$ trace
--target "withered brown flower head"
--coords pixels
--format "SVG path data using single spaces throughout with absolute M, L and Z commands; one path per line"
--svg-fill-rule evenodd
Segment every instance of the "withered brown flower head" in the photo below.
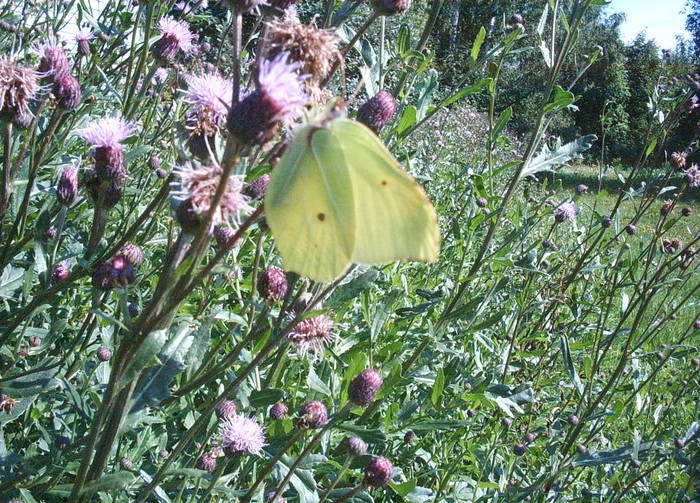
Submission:
M 329 74 L 334 59 L 339 56 L 338 46 L 339 38 L 333 30 L 319 28 L 310 24 L 303 24 L 297 17 L 286 17 L 284 18 L 276 18 L 269 22 L 267 35 L 268 49 L 267 57 L 271 59 L 284 52 L 289 53 L 289 62 L 296 62 L 300 64 L 299 73 L 309 76 L 305 82 L 305 90 L 316 102 L 324 95 L 318 84 Z
M 15 406 L 20 402 L 12 398 L 7 395 L 0 393 L 0 410 L 8 414 L 10 414 Z
M 28 103 L 35 95 L 37 91 L 37 72 L 32 68 L 26 67 L 19 64 L 10 56 L 0 56 L 0 113 L 9 116 L 10 118 L 27 114 L 29 110 Z

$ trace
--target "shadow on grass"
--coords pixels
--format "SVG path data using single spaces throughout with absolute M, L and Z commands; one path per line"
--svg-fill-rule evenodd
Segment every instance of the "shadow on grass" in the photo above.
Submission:
M 571 171 L 550 173 L 545 174 L 549 184 L 560 185 L 565 189 L 573 190 L 580 184 L 584 184 L 589 187 L 589 191 L 598 192 L 599 183 L 597 171 L 589 169 L 577 171 L 575 167 Z M 608 193 L 617 195 L 623 188 L 623 182 L 613 174 L 609 173 L 600 181 L 600 190 L 606 190 Z M 651 171 L 645 171 L 633 188 L 639 188 L 641 185 L 641 181 L 646 181 L 648 188 L 653 187 L 651 194 L 656 194 L 661 187 L 660 185 L 656 185 L 655 177 L 655 173 Z M 690 202 L 694 204 L 700 204 L 700 188 L 690 188 L 685 191 L 679 200 Z M 683 183 L 682 175 L 678 174 L 671 177 L 663 186 L 670 186 L 681 187 Z M 670 199 L 675 191 L 653 196 L 661 200 Z

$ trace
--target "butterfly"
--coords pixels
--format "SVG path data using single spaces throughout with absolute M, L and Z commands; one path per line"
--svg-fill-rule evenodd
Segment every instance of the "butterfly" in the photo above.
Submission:
M 370 129 L 358 122 L 342 117 L 299 126 L 271 175 L 264 201 L 267 222 L 286 269 L 320 282 L 331 281 L 341 276 L 352 263 L 383 264 L 399 260 L 436 261 L 439 252 L 440 238 L 438 219 L 433 206 L 422 189 L 411 176 L 407 174 L 381 141 Z

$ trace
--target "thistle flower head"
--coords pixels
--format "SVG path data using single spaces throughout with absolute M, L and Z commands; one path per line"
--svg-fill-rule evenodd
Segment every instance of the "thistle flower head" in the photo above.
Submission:
M 269 412 L 271 417 L 275 420 L 282 420 L 287 416 L 288 412 L 288 407 L 282 402 L 278 402 L 271 407 Z
M 365 469 L 365 474 L 363 483 L 367 487 L 379 487 L 387 485 L 392 480 L 393 474 L 393 464 L 387 458 L 380 456 L 376 456 L 370 460 Z
M 160 19 L 157 27 L 161 36 L 154 44 L 153 49 L 155 57 L 163 63 L 167 63 L 172 62 L 179 51 L 187 53 L 192 50 L 194 37 L 188 25 L 185 21 L 178 21 L 170 17 L 164 17 Z
M 305 88 L 308 94 L 315 96 L 320 93 L 319 86 L 320 81 L 326 77 L 332 68 L 332 62 L 338 53 L 339 38 L 334 31 L 318 28 L 312 25 L 305 25 L 297 17 L 274 18 L 268 24 L 267 39 L 269 46 L 267 57 L 272 59 L 283 53 L 287 53 L 290 62 L 299 63 L 299 73 L 309 75 L 305 83 Z
M 372 0 L 372 4 L 377 12 L 382 15 L 389 15 L 398 14 L 403 12 L 407 10 L 410 6 L 410 0 Z
M 144 258 L 144 254 L 142 248 L 135 244 L 127 243 L 120 249 L 117 255 L 127 260 L 132 266 L 136 267 L 140 266 L 143 262 Z
M 383 383 L 383 379 L 380 372 L 375 369 L 366 369 L 359 374 L 350 382 L 348 390 L 349 399 L 353 404 L 364 406 L 369 405 L 375 398 L 378 391 Z
M 196 128 L 198 133 L 213 134 L 224 124 L 231 104 L 233 86 L 231 81 L 213 73 L 207 73 L 197 76 L 193 75 L 186 77 L 187 89 L 184 100 L 190 105 L 192 112 L 196 118 Z
M 82 93 L 80 85 L 76 78 L 67 72 L 57 76 L 53 80 L 54 84 L 52 89 L 52 93 L 56 99 L 57 106 L 66 110 L 70 110 L 74 109 L 80 104 L 82 97 Z
M 208 473 L 212 473 L 216 468 L 217 464 L 216 457 L 209 453 L 205 453 L 197 459 L 196 468 L 204 471 Z
M 91 123 L 85 128 L 77 132 L 79 137 L 94 147 L 109 147 L 121 150 L 124 148 L 120 143 L 133 134 L 136 130 L 135 126 L 121 117 L 113 116 L 115 117 L 107 117 L 99 119 Z
M 282 53 L 272 60 L 265 60 L 261 62 L 258 78 L 259 87 L 233 106 L 228 117 L 227 127 L 236 139 L 243 144 L 248 145 L 263 144 L 273 136 L 280 122 L 286 119 L 297 116 L 300 110 L 306 103 L 307 99 L 302 89 L 305 77 L 298 74 L 299 63 L 289 63 L 287 53 Z
M 29 114 L 29 108 L 28 103 L 35 95 L 37 91 L 37 74 L 34 69 L 19 65 L 11 56 L 0 56 L 0 113 L 5 116 L 12 118 Z
M 366 454 L 367 450 L 367 446 L 366 442 L 362 439 L 358 437 L 349 437 L 345 439 L 344 444 L 345 450 L 350 454 L 354 456 L 362 456 Z
M 79 29 L 74 38 L 77 48 L 79 54 L 84 56 L 90 54 L 90 43 L 95 37 L 91 30 L 86 27 Z
M 231 455 L 240 455 L 247 453 L 259 456 L 265 444 L 265 438 L 263 430 L 256 420 L 240 415 L 234 415 L 223 420 L 221 436 L 225 452 Z
M 684 180 L 688 185 L 692 187 L 696 187 L 700 186 L 700 169 L 697 164 L 694 164 L 684 171 Z
M 39 63 L 38 72 L 44 77 L 53 79 L 69 71 L 69 65 L 67 57 L 63 48 L 58 45 L 53 41 L 48 40 L 35 46 L 35 51 L 41 58 Z
M 70 266 L 68 260 L 64 260 L 57 265 L 52 272 L 51 278 L 54 283 L 59 283 L 64 281 L 68 279 L 70 275 Z
M 168 69 L 163 67 L 159 67 L 155 72 L 153 77 L 155 81 L 158 85 L 163 83 L 167 80 L 169 73 Z
M 579 209 L 571 202 L 565 201 L 567 202 L 563 202 L 556 207 L 554 211 L 555 220 L 560 223 L 562 222 L 573 221 L 579 213 Z
M 219 419 L 226 419 L 235 416 L 237 408 L 234 402 L 228 400 L 224 400 L 219 402 L 215 408 L 215 411 Z
M 682 169 L 686 167 L 686 154 L 682 152 L 675 152 L 671 154 L 671 162 L 673 166 L 679 169 Z
M 64 206 L 71 206 L 76 199 L 78 192 L 78 168 L 72 165 L 71 167 L 65 168 L 61 174 L 56 191 L 56 195 L 59 203 Z
M 277 267 L 268 267 L 260 276 L 258 286 L 258 290 L 261 297 L 274 302 L 282 300 L 285 296 L 287 292 L 287 280 L 286 275 L 283 270 Z
M 325 426 L 328 420 L 328 412 L 326 407 L 322 402 L 316 401 L 310 401 L 303 404 L 299 412 L 299 416 L 295 420 L 295 424 L 297 428 L 304 429 L 316 429 Z
M 333 321 L 326 313 L 299 321 L 288 334 L 287 338 L 294 343 L 299 354 L 303 356 L 310 352 L 312 353 L 312 357 L 315 358 L 319 356 L 324 348 L 336 337 L 332 331 L 333 327 Z
M 260 200 L 264 198 L 266 192 L 267 186 L 271 177 L 268 173 L 255 179 L 246 185 L 244 191 L 251 199 L 256 200 Z
M 219 165 L 207 166 L 203 165 L 194 167 L 190 165 L 180 167 L 177 171 L 180 181 L 178 185 L 179 189 L 173 192 L 174 197 L 182 201 L 188 201 L 197 216 L 202 218 L 209 212 L 221 179 L 222 169 Z M 210 227 L 211 232 L 219 224 L 238 220 L 239 215 L 252 209 L 248 203 L 248 198 L 242 194 L 243 183 L 243 177 L 238 175 L 231 175 L 228 180 L 227 185 L 217 209 L 214 211 Z
M 397 105 L 396 99 L 392 95 L 386 91 L 382 90 L 363 104 L 358 111 L 357 120 L 365 125 L 378 134 L 393 117 L 396 111 Z

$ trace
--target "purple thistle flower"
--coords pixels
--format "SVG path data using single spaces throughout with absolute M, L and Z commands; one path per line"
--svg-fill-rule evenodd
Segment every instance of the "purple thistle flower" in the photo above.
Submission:
M 232 242 L 233 238 L 235 234 L 234 230 L 229 226 L 225 224 L 220 224 L 214 228 L 213 233 L 215 239 L 218 245 L 225 248 L 232 247 L 235 243 Z
M 326 346 L 336 337 L 332 332 L 333 326 L 333 320 L 326 314 L 320 315 L 305 319 L 296 324 L 287 335 L 288 340 L 292 341 L 300 355 L 305 355 L 310 351 L 313 353 L 312 358 L 318 357 Z
M 560 223 L 562 222 L 573 221 L 579 213 L 579 209 L 571 202 L 566 201 L 560 204 L 554 211 L 555 220 Z
M 222 440 L 224 447 L 226 453 L 230 455 L 241 455 L 247 452 L 248 453 L 259 456 L 265 444 L 265 438 L 263 430 L 256 420 L 240 415 L 234 415 L 225 419 L 222 426 Z
M 700 187 L 700 169 L 697 164 L 694 164 L 684 171 L 684 180 L 689 186 L 694 187 Z
M 68 72 L 69 68 L 68 60 L 64 50 L 53 41 L 46 41 L 35 46 L 35 50 L 41 59 L 39 64 L 38 71 L 41 76 L 51 80 Z
M 123 149 L 121 142 L 136 132 L 136 127 L 121 117 L 114 117 L 107 117 L 99 119 L 91 123 L 85 128 L 81 130 L 77 133 L 80 138 L 95 147 L 107 147 Z
M 67 207 L 73 204 L 77 197 L 78 191 L 78 170 L 75 166 L 71 167 L 65 168 L 61 174 L 56 190 L 57 199 L 60 204 Z
M 74 38 L 77 46 L 77 50 L 80 55 L 88 55 L 90 52 L 90 43 L 95 37 L 89 28 L 81 28 L 76 34 Z
M 191 75 L 186 77 L 187 87 L 185 94 L 185 102 L 189 104 L 200 125 L 200 129 L 206 129 L 200 132 L 212 133 L 217 128 L 224 124 L 231 104 L 233 85 L 231 81 L 213 73 L 206 73 L 199 76 Z
M 52 92 L 56 99 L 57 106 L 66 110 L 71 110 L 76 108 L 80 103 L 82 98 L 82 94 L 80 85 L 76 78 L 69 73 L 66 72 L 55 77 Z
M 299 412 L 299 416 L 294 420 L 296 428 L 305 429 L 316 429 L 325 426 L 328 420 L 328 412 L 326 407 L 322 402 L 316 401 L 310 401 L 303 404 Z
M 349 399 L 353 404 L 364 406 L 369 405 L 375 398 L 378 391 L 383 383 L 383 379 L 380 372 L 375 369 L 366 369 L 359 374 L 350 382 L 348 390 Z
M 387 458 L 380 456 L 376 456 L 370 460 L 365 469 L 365 474 L 363 484 L 367 487 L 379 487 L 387 485 L 392 480 L 393 474 L 393 464 Z
M 272 60 L 261 61 L 258 79 L 259 83 L 259 88 L 234 105 L 229 115 L 227 125 L 229 130 L 240 143 L 247 145 L 253 145 L 265 143 L 273 136 L 280 121 L 297 116 L 300 110 L 307 103 L 307 98 L 303 92 L 303 83 L 306 76 L 300 76 L 297 72 L 301 64 L 288 61 L 288 53 L 284 52 L 280 54 Z
M 172 193 L 175 198 L 181 201 L 180 205 L 189 204 L 196 217 L 203 217 L 209 212 L 221 179 L 222 169 L 218 165 L 208 166 L 202 165 L 197 167 L 185 166 L 179 167 L 177 171 L 180 181 L 175 187 L 180 187 Z M 253 210 L 248 203 L 248 198 L 242 193 L 243 183 L 243 175 L 231 175 L 218 207 L 212 217 L 210 228 L 211 233 L 220 223 L 237 222 L 240 214 Z
M 282 300 L 285 296 L 287 292 L 287 280 L 286 275 L 283 270 L 277 267 L 271 267 L 264 270 L 259 279 L 258 285 L 258 289 L 260 296 L 267 300 L 273 301 L 273 302 Z
M 364 124 L 377 134 L 380 132 L 393 117 L 396 112 L 397 104 L 396 100 L 391 94 L 386 91 L 382 90 L 363 104 L 358 111 L 357 116 L 357 120 Z
M 193 46 L 193 35 L 189 29 L 189 25 L 184 21 L 177 21 L 170 17 L 164 17 L 160 19 L 157 27 L 161 36 L 154 44 L 152 49 L 155 57 L 163 63 L 167 63 L 172 62 L 179 51 L 186 53 L 190 52 Z
M 156 71 L 153 78 L 157 84 L 163 84 L 167 79 L 169 74 L 169 70 L 167 68 L 161 67 L 156 70 Z

